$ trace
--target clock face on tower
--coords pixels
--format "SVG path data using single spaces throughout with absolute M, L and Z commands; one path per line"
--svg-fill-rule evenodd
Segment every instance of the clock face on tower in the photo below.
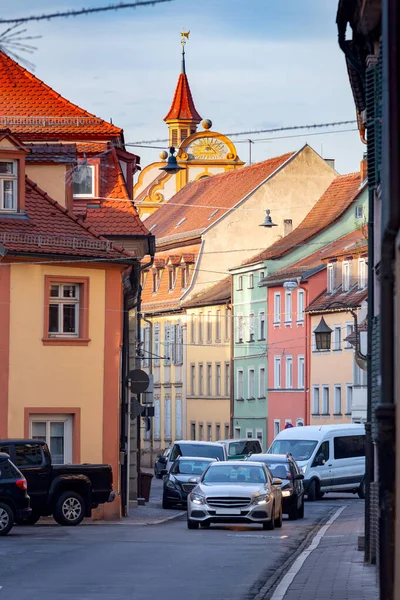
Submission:
M 225 159 L 227 155 L 230 151 L 226 144 L 217 138 L 209 137 L 199 138 L 193 141 L 186 149 L 186 153 L 193 156 L 193 158 L 200 160 L 216 160 Z

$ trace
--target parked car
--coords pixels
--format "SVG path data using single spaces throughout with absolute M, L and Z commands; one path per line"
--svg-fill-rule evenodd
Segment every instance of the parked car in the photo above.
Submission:
M 328 491 L 358 493 L 360 498 L 365 498 L 365 425 L 352 424 L 338 425 L 306 426 L 287 429 L 280 432 L 274 440 L 268 451 L 269 454 L 292 454 L 305 477 L 304 485 L 308 500 L 313 501 L 322 497 Z
M 304 490 L 303 481 L 304 477 L 294 459 L 291 455 L 269 454 L 259 454 L 255 457 L 250 456 L 245 460 L 252 461 L 262 462 L 267 465 L 273 477 L 282 479 L 282 501 L 283 513 L 288 515 L 290 520 L 294 520 L 304 517 Z
M 31 503 L 32 513 L 28 516 L 18 516 L 17 522 L 21 524 L 35 524 L 41 516 L 53 515 L 54 519 L 61 525 L 77 525 L 86 517 L 90 517 L 92 509 L 100 504 L 113 501 L 115 497 L 112 487 L 112 470 L 110 465 L 52 465 L 51 456 L 48 446 L 45 442 L 37 440 L 9 440 L 0 440 L 0 452 L 6 452 L 27 480 Z
M 16 519 L 21 519 L 29 517 L 31 512 L 30 505 L 30 499 L 27 493 L 27 482 L 25 478 L 22 474 L 11 461 L 8 454 L 4 453 L 0 453 L 0 536 L 7 535 L 12 528 Z
M 174 461 L 181 456 L 192 457 L 198 457 L 218 459 L 219 461 L 223 461 L 227 460 L 227 454 L 224 446 L 219 443 L 196 441 L 189 441 L 183 440 L 174 442 L 168 460 L 166 470 L 169 471 Z
M 250 439 L 246 438 L 244 439 L 231 439 L 223 440 L 220 442 L 226 448 L 227 456 L 228 460 L 239 460 L 244 459 L 248 456 L 254 454 L 258 454 L 262 453 L 262 447 L 260 441 L 257 439 Z
M 157 459 L 154 465 L 154 476 L 159 479 L 166 473 L 166 467 L 168 462 L 168 458 L 171 451 L 171 448 L 166 448 L 163 453 L 158 455 Z
M 176 505 L 182 505 L 187 506 L 187 496 L 197 485 L 204 470 L 215 460 L 211 458 L 184 457 L 180 457 L 173 463 L 168 475 L 164 478 L 162 507 L 166 509 Z
M 194 530 L 200 526 L 209 527 L 211 523 L 257 523 L 262 524 L 263 528 L 269 530 L 282 526 L 282 493 L 281 488 L 282 480 L 273 478 L 267 466 L 261 462 L 248 463 L 241 461 L 228 461 L 224 462 L 213 462 L 206 470 L 202 476 L 199 483 L 188 496 L 187 527 Z

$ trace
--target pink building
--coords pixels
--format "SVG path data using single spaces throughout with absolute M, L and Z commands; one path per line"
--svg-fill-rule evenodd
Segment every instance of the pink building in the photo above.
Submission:
M 326 265 L 322 264 L 318 255 L 314 255 L 266 278 L 265 283 L 268 288 L 267 296 L 269 309 L 268 329 L 268 440 L 272 441 L 277 434 L 288 424 L 297 425 L 308 425 L 310 411 L 308 406 L 309 398 L 308 392 L 310 376 L 310 318 L 304 308 L 326 288 Z

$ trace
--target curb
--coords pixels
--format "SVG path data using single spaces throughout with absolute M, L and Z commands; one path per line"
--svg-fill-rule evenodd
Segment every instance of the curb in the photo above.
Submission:
M 153 521 L 135 521 L 134 518 L 128 517 L 122 517 L 121 520 L 106 521 L 104 520 L 89 520 L 81 522 L 79 526 L 105 526 L 109 525 L 119 526 L 130 525 L 134 526 L 153 525 L 157 525 L 162 524 L 175 519 L 182 516 L 186 514 L 185 511 L 180 511 L 175 514 L 167 517 Z M 38 523 L 34 526 L 43 527 L 62 527 L 54 521 L 49 519 L 44 520 Z
M 180 511 L 175 514 L 166 518 L 155 521 L 143 522 L 139 521 L 129 522 L 129 518 L 125 523 L 120 523 L 122 524 L 126 524 L 138 526 L 147 525 L 157 525 L 165 523 L 173 520 L 186 514 L 185 511 Z
M 323 516 L 320 520 L 307 535 L 306 537 L 293 554 L 280 566 L 276 569 L 273 575 L 266 580 L 261 576 L 258 581 L 252 585 L 250 589 L 244 597 L 243 600 L 268 600 L 270 599 L 283 575 L 288 571 L 300 554 L 308 547 L 312 540 L 318 532 L 329 520 L 338 508 L 332 508 L 328 513 Z

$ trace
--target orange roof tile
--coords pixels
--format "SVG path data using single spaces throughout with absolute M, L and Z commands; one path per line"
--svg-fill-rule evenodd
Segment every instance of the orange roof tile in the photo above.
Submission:
M 229 303 L 231 299 L 231 277 L 229 276 L 207 289 L 197 294 L 191 299 L 183 303 L 183 306 L 187 308 L 199 306 L 209 306 L 215 304 L 222 304 Z
M 186 73 L 181 73 L 179 76 L 173 100 L 169 111 L 164 120 L 165 121 L 177 119 L 194 121 L 198 123 L 201 121 L 201 117 L 195 107 Z
M 281 156 L 269 159 L 259 163 L 193 182 L 188 184 L 153 214 L 146 219 L 146 225 L 149 229 L 156 224 L 155 232 L 159 241 L 166 237 L 173 239 L 190 238 L 189 233 L 197 236 L 216 221 L 262 183 L 295 154 L 288 153 Z
M 297 246 L 302 244 L 330 225 L 340 217 L 347 209 L 360 191 L 361 179 L 360 173 L 355 173 L 336 177 L 331 184 L 297 228 L 289 234 L 276 242 L 265 250 L 257 255 L 243 262 L 244 265 L 256 263 L 262 260 L 275 259 L 283 256 L 292 250 Z
M 68 211 L 51 198 L 32 181 L 26 177 L 25 198 L 25 207 L 28 218 L 21 216 L 0 216 L 0 243 L 11 253 L 31 253 L 47 255 L 72 256 L 105 259 L 121 259 L 121 262 L 128 262 L 133 256 L 115 246 L 110 242 L 99 236 L 87 226 L 81 223 L 77 218 L 70 215 Z
M 182 248 L 175 248 L 168 252 L 158 252 L 153 265 L 161 269 L 161 277 L 157 291 L 153 293 L 153 284 L 152 269 L 149 269 L 143 286 L 142 297 L 142 307 L 145 312 L 151 312 L 167 310 L 175 310 L 180 308 L 180 303 L 181 299 L 190 287 L 195 270 L 193 266 L 190 268 L 188 281 L 185 289 L 181 288 L 180 268 L 177 268 L 177 275 L 175 284 L 173 289 L 169 291 L 169 285 L 168 268 L 162 268 L 167 264 L 170 257 L 179 255 L 181 256 L 185 253 L 189 253 L 197 259 L 198 254 L 200 250 L 200 244 Z
M 343 292 L 341 285 L 333 294 L 327 294 L 326 289 L 310 303 L 306 309 L 306 312 L 314 313 L 318 314 L 318 313 L 341 310 L 346 311 L 346 308 L 354 308 L 358 307 L 367 299 L 368 293 L 367 288 L 359 289 L 357 284 L 354 284 L 347 292 Z M 346 306 L 344 307 L 334 305 L 334 303 L 343 304 Z
M 4 53 L 0 51 L 0 127 L 9 127 L 24 140 L 60 138 L 59 136 L 84 139 L 91 135 L 102 138 L 119 137 L 123 130 L 97 117 L 65 99 L 51 88 Z

